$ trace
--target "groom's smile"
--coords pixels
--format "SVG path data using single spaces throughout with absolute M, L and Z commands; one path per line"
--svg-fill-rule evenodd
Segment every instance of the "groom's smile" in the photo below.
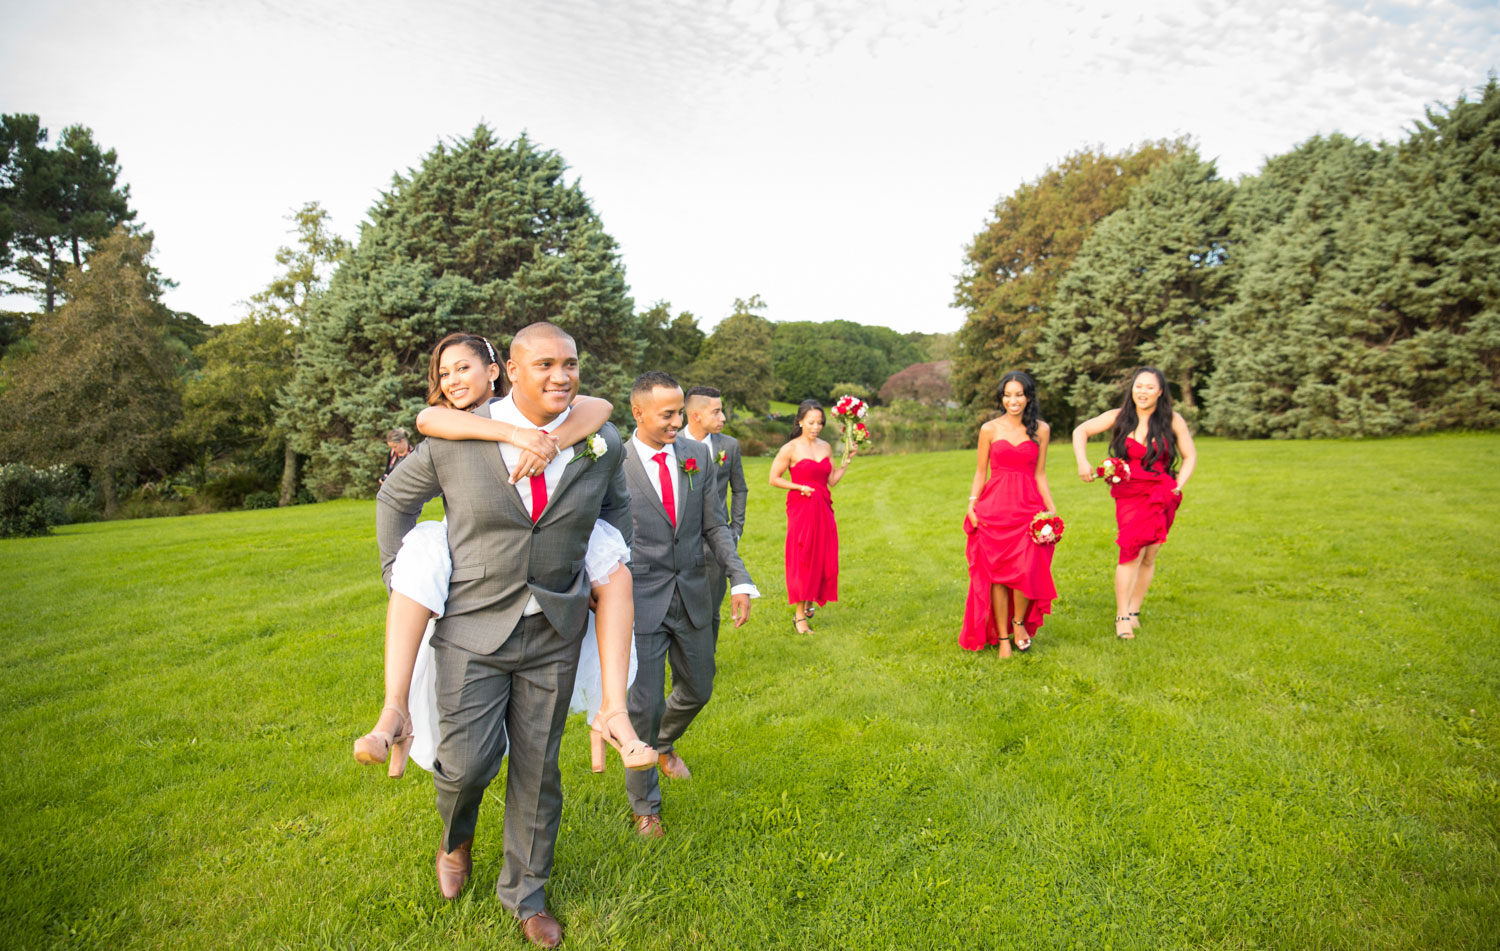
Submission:
M 535 424 L 544 425 L 566 410 L 577 393 L 579 385 L 579 361 L 574 340 L 559 330 L 555 332 L 539 331 L 533 326 L 517 335 L 512 345 L 506 371 L 513 385 L 512 393 L 517 408 Z

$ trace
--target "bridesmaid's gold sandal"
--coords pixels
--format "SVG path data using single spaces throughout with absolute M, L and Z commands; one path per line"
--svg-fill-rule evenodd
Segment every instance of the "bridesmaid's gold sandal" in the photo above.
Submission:
M 1020 621 L 1012 621 L 1012 625 L 1020 629 L 1019 635 L 1013 634 L 1016 650 L 1023 653 L 1029 651 L 1032 645 L 1032 639 L 1025 636 L 1026 632 L 1024 622 Z
M 794 613 L 793 623 L 794 629 L 797 633 L 805 635 L 815 633 L 810 626 L 810 619 L 804 614 L 800 614 Z
M 1116 617 L 1117 628 L 1115 634 L 1118 639 L 1135 639 L 1134 629 L 1130 625 L 1130 615 L 1121 615 Z M 1120 631 L 1119 626 L 1121 622 L 1125 622 L 1127 626 L 1125 631 Z

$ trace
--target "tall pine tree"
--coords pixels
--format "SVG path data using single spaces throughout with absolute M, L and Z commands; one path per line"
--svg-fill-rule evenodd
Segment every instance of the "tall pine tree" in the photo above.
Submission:
M 310 457 L 305 480 L 320 498 L 370 494 L 385 455 L 379 436 L 393 425 L 410 425 L 424 403 L 426 362 L 431 347 L 446 333 L 462 330 L 486 335 L 502 350 L 519 328 L 538 320 L 553 321 L 577 339 L 585 390 L 618 396 L 626 390 L 640 356 L 637 322 L 616 247 L 578 184 L 564 181 L 565 165 L 559 154 L 536 147 L 526 136 L 504 144 L 483 124 L 469 138 L 434 148 L 419 168 L 397 177 L 372 210 L 355 248 L 309 315 L 284 418 L 294 433 L 294 447 Z

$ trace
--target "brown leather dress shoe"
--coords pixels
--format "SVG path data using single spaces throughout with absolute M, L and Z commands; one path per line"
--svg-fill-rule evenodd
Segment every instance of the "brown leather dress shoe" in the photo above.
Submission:
M 634 818 L 634 829 L 638 836 L 650 838 L 661 838 L 665 836 L 660 816 L 653 814 L 646 815 L 636 814 Z
M 471 841 L 462 844 L 450 852 L 438 851 L 435 863 L 435 868 L 441 893 L 445 899 L 452 900 L 458 897 L 472 870 Z
M 684 780 L 691 779 L 691 773 L 682 758 L 674 749 L 660 754 L 658 760 L 658 766 L 662 774 L 669 778 Z
M 527 941 L 536 946 L 549 949 L 557 947 L 561 943 L 563 935 L 560 923 L 544 910 L 522 921 L 522 932 Z

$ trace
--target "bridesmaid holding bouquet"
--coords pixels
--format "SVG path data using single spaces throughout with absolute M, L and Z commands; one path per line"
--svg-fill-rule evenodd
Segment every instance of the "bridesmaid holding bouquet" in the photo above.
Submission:
M 1003 376 L 998 390 L 1004 414 L 981 427 L 978 445 L 978 461 L 965 521 L 970 585 L 959 643 L 964 649 L 977 650 L 998 643 L 1000 657 L 1010 657 L 1012 639 L 1017 650 L 1027 651 L 1057 595 L 1051 574 L 1053 545 L 1040 543 L 1032 537 L 1032 522 L 1039 512 L 1055 510 L 1044 468 L 1050 429 L 1039 417 L 1034 380 L 1022 371 L 1010 371 Z
M 772 486 L 787 490 L 787 531 L 785 549 L 785 573 L 789 602 L 794 606 L 793 627 L 800 634 L 814 633 L 808 622 L 817 607 L 837 599 L 838 537 L 830 490 L 844 477 L 850 458 L 837 467 L 832 462 L 833 448 L 819 436 L 826 423 L 823 407 L 816 399 L 800 403 L 790 441 L 781 447 L 771 465 L 769 481 Z M 853 456 L 858 451 L 851 445 L 848 455 Z
M 1193 440 L 1183 417 L 1174 411 L 1163 373 L 1153 366 L 1136 370 L 1119 409 L 1110 410 L 1078 425 L 1073 432 L 1073 444 L 1080 479 L 1091 483 L 1099 473 L 1087 461 L 1086 443 L 1089 436 L 1111 431 L 1110 456 L 1125 461 L 1129 474 L 1119 481 L 1111 481 L 1111 493 L 1116 503 L 1119 557 L 1115 573 L 1116 618 L 1114 631 L 1119 639 L 1131 639 L 1140 625 L 1139 612 L 1154 575 L 1156 556 L 1166 540 L 1181 501 L 1182 490 L 1195 469 L 1196 453 Z

